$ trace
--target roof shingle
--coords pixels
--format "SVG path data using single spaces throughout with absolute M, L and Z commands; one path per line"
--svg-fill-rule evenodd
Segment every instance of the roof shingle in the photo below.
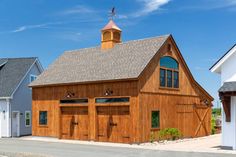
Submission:
M 151 38 L 140 40 L 136 40 L 123 43 L 116 44 L 113 49 L 102 50 L 100 46 L 92 48 L 88 48 L 66 52 L 60 57 L 46 70 L 37 78 L 37 80 L 31 83 L 30 86 L 39 86 L 56 84 L 75 83 L 89 82 L 102 81 L 112 80 L 131 79 L 139 78 L 138 77 L 147 65 L 167 39 L 170 35 L 163 36 Z
M 225 82 L 221 88 L 220 87 L 219 92 L 235 92 L 236 90 L 236 82 Z
M 3 97 L 10 97 L 18 85 L 29 69 L 34 62 L 35 62 L 36 58 L 7 58 L 1 59 L 0 57 L 0 65 L 5 62 L 5 63 L 0 69 L 0 98 Z

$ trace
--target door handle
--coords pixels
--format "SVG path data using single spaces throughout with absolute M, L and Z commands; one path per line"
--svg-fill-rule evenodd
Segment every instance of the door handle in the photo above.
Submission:
M 110 123 L 110 126 L 117 126 L 117 123 Z
M 72 122 L 72 125 L 78 125 L 78 122 Z

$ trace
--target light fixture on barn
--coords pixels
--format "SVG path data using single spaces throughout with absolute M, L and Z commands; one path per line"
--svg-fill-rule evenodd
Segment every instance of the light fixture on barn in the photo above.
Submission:
M 171 54 L 172 52 L 172 48 L 171 44 L 168 44 L 167 47 L 167 52 Z
M 66 98 L 71 98 L 75 96 L 75 93 L 68 91 L 70 92 L 67 92 Z
M 113 91 L 109 89 L 107 89 L 104 94 L 105 96 L 109 96 L 113 94 Z
M 4 110 L 2 111 L 4 120 L 5 120 L 6 111 Z
M 207 99 L 200 100 L 201 103 L 203 103 L 208 106 L 209 104 Z

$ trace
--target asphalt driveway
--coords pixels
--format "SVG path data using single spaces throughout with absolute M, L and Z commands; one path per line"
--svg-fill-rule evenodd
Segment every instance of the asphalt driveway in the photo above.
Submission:
M 105 146 L 83 145 L 77 144 L 59 143 L 51 142 L 33 141 L 29 141 L 18 139 L 0 139 L 0 154 L 9 157 L 32 157 L 30 156 L 39 157 L 95 157 L 150 157 L 189 157 L 235 157 L 235 154 L 204 153 L 196 152 L 185 152 L 167 151 L 153 150 L 141 149 L 129 148 L 113 147 Z

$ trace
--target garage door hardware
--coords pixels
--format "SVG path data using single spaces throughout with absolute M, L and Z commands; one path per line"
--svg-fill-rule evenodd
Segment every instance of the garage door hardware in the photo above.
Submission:
M 78 125 L 78 122 L 72 122 L 72 125 Z
M 117 126 L 117 123 L 110 123 L 110 126 Z
M 104 137 L 104 135 L 98 135 L 98 137 Z

